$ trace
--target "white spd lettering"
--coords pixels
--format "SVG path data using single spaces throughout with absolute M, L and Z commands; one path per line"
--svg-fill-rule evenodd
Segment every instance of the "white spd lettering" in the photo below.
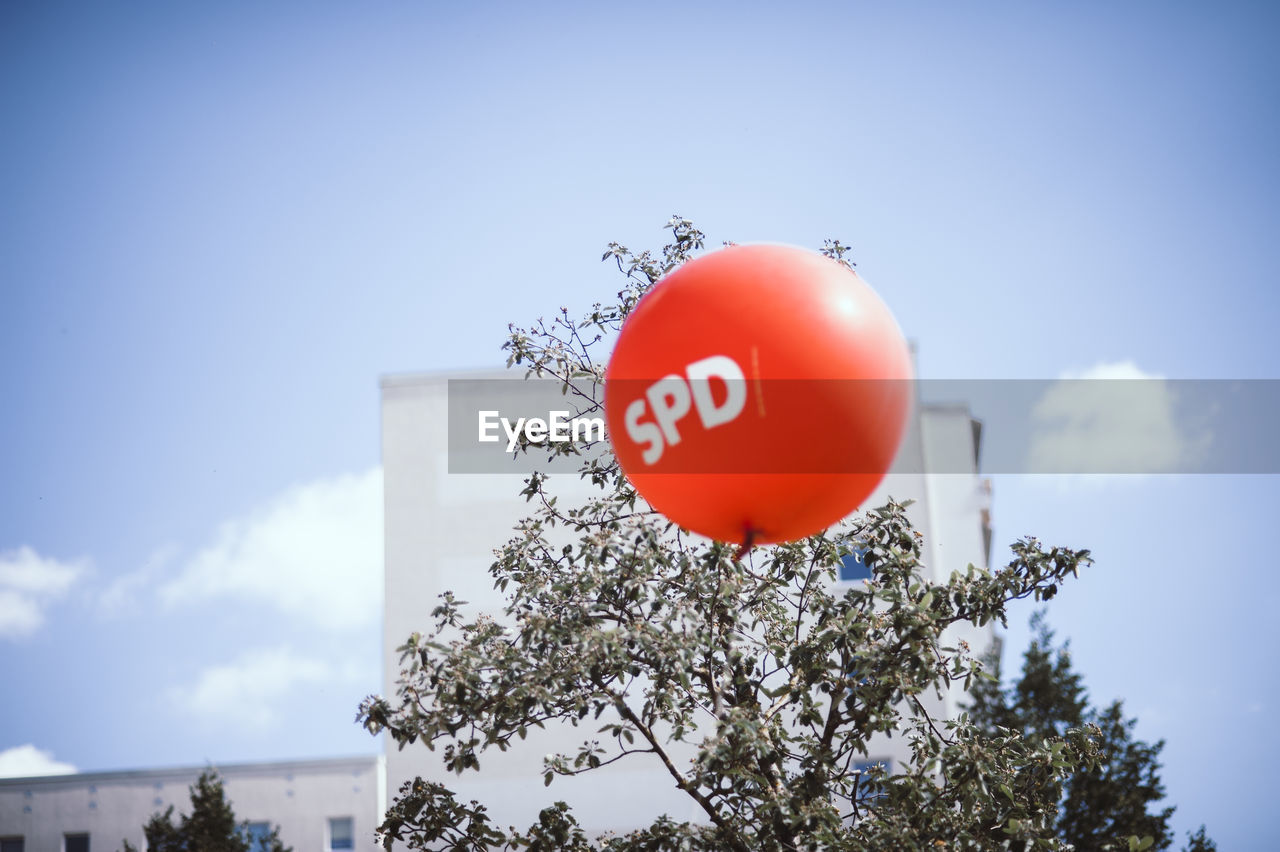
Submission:
M 710 429 L 733 421 L 744 410 L 747 394 L 744 374 L 735 361 L 725 355 L 716 355 L 688 364 L 684 377 L 673 373 L 660 379 L 647 389 L 644 396 L 631 402 L 624 412 L 625 429 L 630 440 L 644 447 L 641 454 L 645 464 L 652 465 L 660 459 L 666 447 L 680 444 L 681 436 L 676 424 L 688 414 L 691 408 L 695 410 L 704 429 Z M 711 379 L 722 379 L 727 389 L 726 398 L 717 406 L 711 388 Z M 652 422 L 644 419 L 651 408 Z

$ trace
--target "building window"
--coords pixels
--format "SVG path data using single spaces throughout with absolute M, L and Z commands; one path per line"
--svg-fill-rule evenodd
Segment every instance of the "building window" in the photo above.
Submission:
M 861 667 L 859 656 L 853 656 L 850 667 L 847 671 L 847 678 L 851 682 L 850 687 L 854 684 L 865 686 L 875 683 L 875 678 L 869 669 L 865 669 Z
M 857 801 L 871 803 L 885 796 L 882 785 L 883 779 L 888 777 L 891 772 L 891 761 L 885 759 L 854 763 L 853 767 L 857 775 L 857 782 L 856 795 Z M 883 767 L 883 777 L 873 778 L 867 778 L 868 774 L 876 767 Z
M 24 836 L 12 836 L 0 838 L 0 852 L 24 852 Z
M 89 833 L 69 833 L 64 835 L 64 852 L 90 852 Z
M 354 850 L 354 838 L 353 819 L 350 817 L 328 818 L 328 849 L 332 852 L 342 852 L 342 850 Z
M 841 557 L 839 571 L 839 580 L 844 581 L 856 581 L 871 579 L 871 570 L 869 564 L 869 551 L 865 548 L 856 548 L 850 553 Z
M 271 831 L 269 822 L 250 822 L 247 826 L 247 837 L 250 852 L 265 852 L 269 849 L 268 841 Z

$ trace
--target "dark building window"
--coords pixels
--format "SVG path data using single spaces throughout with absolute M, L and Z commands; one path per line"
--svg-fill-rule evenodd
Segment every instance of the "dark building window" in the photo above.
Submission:
M 267 840 L 271 830 L 269 822 L 250 822 L 247 827 L 249 846 L 250 852 L 264 852 L 268 849 Z
M 89 833 L 82 833 L 70 834 L 64 834 L 64 852 L 90 852 L 89 837 Z
M 881 786 L 882 780 L 869 778 L 866 775 L 875 767 L 882 766 L 886 779 L 891 772 L 891 761 L 885 760 L 874 760 L 855 763 L 853 767 L 858 776 L 856 798 L 862 802 L 874 802 L 884 796 L 884 792 Z
M 12 836 L 0 838 L 0 852 L 24 852 L 24 837 L 20 836 Z
M 868 563 L 868 551 L 862 547 L 854 550 L 849 554 L 842 556 L 839 571 L 839 579 L 843 581 L 854 581 L 871 579 L 871 570 Z
M 342 817 L 340 818 L 329 818 L 329 851 L 334 852 L 342 852 L 342 850 L 352 850 L 354 846 L 354 838 L 353 821 L 351 817 Z

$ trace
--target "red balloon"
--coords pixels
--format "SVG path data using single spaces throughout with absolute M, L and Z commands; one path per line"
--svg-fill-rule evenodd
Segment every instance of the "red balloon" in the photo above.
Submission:
M 624 325 L 606 371 L 605 404 L 608 433 L 619 462 L 640 495 L 679 526 L 720 541 L 762 544 L 800 539 L 822 530 L 849 514 L 876 488 L 893 461 L 905 430 L 912 400 L 910 355 L 902 333 L 886 305 L 854 272 L 815 252 L 782 245 L 739 245 L 708 253 L 677 268 L 639 301 Z

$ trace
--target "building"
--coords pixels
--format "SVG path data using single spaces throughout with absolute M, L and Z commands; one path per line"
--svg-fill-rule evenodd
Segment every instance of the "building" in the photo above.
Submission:
M 488 469 L 459 463 L 457 442 L 450 448 L 450 428 L 475 430 L 475 419 L 458 421 L 459 395 L 475 392 L 485 379 L 512 378 L 509 374 L 473 374 L 455 382 L 451 406 L 450 380 L 458 375 L 429 374 L 386 377 L 382 384 L 382 449 L 385 497 L 384 695 L 393 695 L 399 675 L 399 648 L 412 633 L 430 631 L 430 612 L 440 594 L 448 589 L 473 612 L 499 613 L 503 602 L 488 573 L 494 550 L 511 538 L 512 527 L 531 510 L 520 495 L 525 473 L 452 473 L 449 468 Z M 387 750 L 388 789 L 391 793 L 416 776 L 446 784 L 464 802 L 474 799 L 485 805 L 496 825 L 530 826 L 541 808 L 559 799 L 567 802 L 587 833 L 623 832 L 647 825 L 664 812 L 677 821 L 703 819 L 702 812 L 674 784 L 666 769 L 656 761 L 628 759 L 581 776 L 556 779 L 549 791 L 543 788 L 543 756 L 549 752 L 573 750 L 595 729 L 548 728 L 505 751 L 481 755 L 482 771 L 453 775 L 442 768 L 438 754 L 420 746 Z M 990 542 L 990 484 L 977 475 L 982 430 L 964 405 L 918 405 L 892 472 L 864 505 L 881 505 L 887 497 L 915 499 L 907 514 L 926 538 L 926 563 L 943 579 L 970 563 L 986 567 Z M 573 474 L 564 474 L 555 489 L 563 506 L 593 492 Z M 869 762 L 898 763 L 908 755 L 904 742 L 883 740 Z M 948 638 L 965 639 L 979 654 L 995 638 L 991 626 L 966 630 Z M 940 716 L 956 716 L 962 694 L 959 688 L 928 708 Z M 860 582 L 861 566 L 853 562 L 843 568 L 844 582 Z
M 125 839 L 140 851 L 146 848 L 142 827 L 153 814 L 174 806 L 175 815 L 190 812 L 189 789 L 206 767 L 178 768 L 85 773 L 0 780 L 0 840 L 4 852 L 111 852 L 122 849 Z M 215 766 L 238 819 L 248 820 L 251 835 L 264 833 L 279 824 L 281 841 L 298 852 L 376 852 L 373 831 L 385 805 L 384 768 L 381 756 Z

